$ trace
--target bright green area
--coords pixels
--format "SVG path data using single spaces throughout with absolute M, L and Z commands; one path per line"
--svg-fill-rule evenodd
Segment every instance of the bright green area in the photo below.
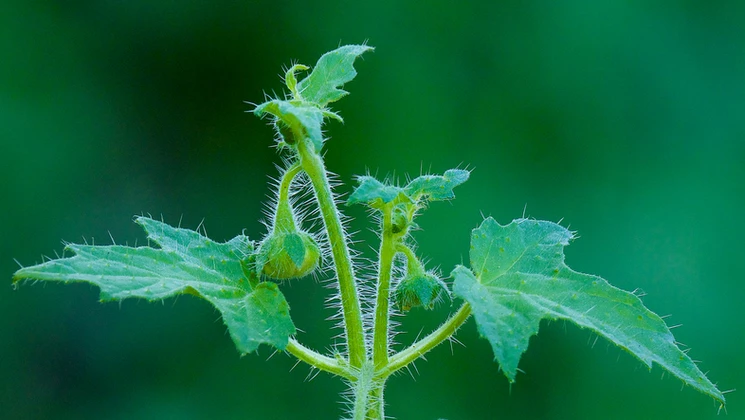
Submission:
M 510 380 L 514 381 L 517 374 L 519 360 L 527 349 L 530 337 L 538 333 L 540 321 L 544 319 L 564 319 L 595 332 L 638 358 L 651 369 L 653 362 L 660 365 L 685 383 L 723 402 L 723 395 L 696 366 L 690 358 L 678 348 L 672 335 L 662 319 L 645 307 L 637 296 L 614 287 L 600 277 L 576 272 L 565 265 L 563 249 L 574 236 L 571 231 L 555 223 L 524 219 L 518 219 L 503 227 L 492 218 L 487 218 L 471 235 L 470 269 L 460 265 L 452 272 L 454 293 L 470 304 L 480 333 L 491 343 L 497 362 Z
M 322 55 L 308 77 L 298 82 L 297 89 L 303 100 L 325 107 L 328 103 L 337 101 L 349 93 L 339 87 L 352 80 L 357 74 L 353 66 L 355 59 L 367 51 L 373 51 L 372 47 L 361 45 L 348 45 L 336 49 Z
M 504 224 L 521 215 L 563 223 L 582 237 L 565 250 L 574 269 L 600 275 L 624 290 L 643 289 L 645 305 L 665 318 L 679 340 L 693 349 L 688 353 L 722 390 L 741 389 L 745 370 L 742 304 L 745 299 L 742 214 L 745 203 L 745 60 L 745 10 L 740 2 L 656 4 L 620 2 L 567 2 L 539 6 L 522 2 L 423 3 L 419 2 L 243 2 L 219 5 L 200 2 L 71 2 L 59 4 L 10 0 L 1 15 L 0 124 L 0 192 L 4 198 L 0 268 L 9 287 L 0 288 L 0 406 L 8 418 L 212 418 L 301 418 L 310 413 L 338 413 L 339 380 L 323 374 L 305 383 L 308 369 L 282 354 L 261 345 L 258 355 L 239 357 L 218 312 L 206 301 L 185 294 L 162 304 L 133 299 L 101 305 L 98 288 L 86 284 L 9 286 L 17 262 L 28 267 L 62 250 L 61 240 L 101 244 L 142 242 L 145 238 L 130 216 L 149 213 L 172 224 L 195 229 L 203 220 L 210 238 L 225 242 L 243 230 L 251 239 L 263 236 L 262 207 L 277 158 L 270 128 L 243 111 L 282 88 L 278 67 L 313 63 L 321 54 L 341 44 L 368 42 L 377 49 L 355 63 L 360 75 L 344 88 L 354 94 L 333 107 L 345 116 L 345 124 L 327 124 L 326 162 L 346 185 L 337 191 L 351 194 L 356 174 L 394 175 L 401 180 L 454 167 L 475 168 L 454 202 L 430 208 L 417 219 L 418 252 L 444 271 L 468 262 L 469 232 L 489 214 Z M 717 403 L 655 367 L 650 374 L 642 363 L 590 332 L 561 321 L 543 323 L 520 362 L 516 383 L 509 385 L 471 319 L 457 336 L 468 347 L 442 345 L 417 364 L 416 382 L 404 374 L 390 379 L 386 394 L 390 415 L 401 419 L 580 418 L 716 419 Z M 327 289 L 312 280 L 280 287 L 293 313 L 304 344 L 327 350 L 340 330 L 328 330 L 325 319 L 335 312 L 323 309 Z M 411 310 L 396 340 L 408 345 L 425 325 L 434 328 L 452 309 L 447 304 L 432 311 Z M 343 207 L 354 219 L 350 229 L 375 245 L 364 208 Z M 740 391 L 727 395 L 729 418 L 740 418 L 745 401 Z
M 288 304 L 276 284 L 269 282 L 259 283 L 250 268 L 254 246 L 245 235 L 240 235 L 225 243 L 217 243 L 191 230 L 173 227 L 146 217 L 140 217 L 135 220 L 147 231 L 148 238 L 160 248 L 120 246 L 67 245 L 66 249 L 74 253 L 72 257 L 52 260 L 38 265 L 26 267 L 15 273 L 14 281 L 31 280 L 70 282 L 89 282 L 101 288 L 101 302 L 137 298 L 158 301 L 184 293 L 202 297 L 218 309 L 238 350 L 243 353 L 254 352 L 262 342 L 282 349 L 286 347 L 289 336 L 295 334 L 296 330 L 290 318 Z
M 415 178 L 404 186 L 391 185 L 387 182 L 382 182 L 371 176 L 357 176 L 358 185 L 347 200 L 347 204 L 363 203 L 377 209 L 383 205 L 397 200 L 402 203 L 408 202 L 415 203 L 422 199 L 433 201 L 448 200 L 456 198 L 452 189 L 469 179 L 469 172 L 465 170 L 449 169 L 442 175 L 422 175 Z
M 257 106 L 253 111 L 259 118 L 268 114 L 273 117 L 275 124 L 284 142 L 291 145 L 300 139 L 306 138 L 310 139 L 316 151 L 321 151 L 325 138 L 322 132 L 324 117 L 331 117 L 343 122 L 341 117 L 326 108 L 327 104 L 338 100 L 349 93 L 339 88 L 354 78 L 357 74 L 353 66 L 355 59 L 365 52 L 374 49 L 364 45 L 351 45 L 338 48 L 322 55 L 310 74 L 298 83 L 295 74 L 295 69 L 308 69 L 305 65 L 295 65 L 287 73 L 285 77 L 285 83 L 292 96 L 290 100 L 273 99 Z M 293 139 L 284 138 L 281 131 L 282 127 L 288 127 Z

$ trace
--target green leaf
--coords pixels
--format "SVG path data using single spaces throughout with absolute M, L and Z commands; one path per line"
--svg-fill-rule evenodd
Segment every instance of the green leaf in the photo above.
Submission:
M 686 384 L 724 403 L 724 396 L 706 377 L 688 356 L 677 347 L 673 336 L 661 318 L 646 308 L 637 296 L 614 287 L 599 277 L 575 272 L 565 265 L 563 249 L 573 237 L 572 233 L 559 225 L 549 222 L 520 219 L 502 227 L 493 218 L 487 218 L 472 234 L 470 258 L 472 271 L 460 265 L 451 273 L 454 278 L 454 294 L 466 300 L 471 306 L 480 333 L 491 343 L 496 359 L 510 381 L 514 381 L 519 359 L 528 347 L 529 338 L 537 333 L 541 319 L 565 319 L 592 330 L 635 356 L 651 369 L 653 361 L 679 378 Z
M 374 208 L 378 208 L 397 199 L 404 196 L 404 192 L 402 188 L 395 186 L 382 183 L 373 177 L 369 176 L 359 176 L 358 181 L 360 185 L 356 188 L 347 200 L 347 204 L 350 205 L 361 203 L 367 204 Z
M 101 301 L 119 300 L 134 297 L 155 301 L 184 293 L 196 295 L 212 303 L 220 312 L 232 338 L 241 353 L 253 352 L 262 342 L 281 349 L 285 348 L 291 335 L 295 334 L 295 328 L 289 316 L 289 305 L 274 283 L 258 283 L 245 277 L 243 265 L 252 257 L 253 245 L 246 236 L 240 235 L 225 243 L 217 243 L 191 230 L 172 227 L 164 223 L 145 217 L 138 217 L 135 221 L 145 229 L 150 240 L 158 244 L 160 248 L 122 246 L 118 245 L 100 246 L 70 244 L 66 248 L 75 253 L 74 257 L 51 260 L 41 264 L 20 269 L 14 274 L 14 281 L 29 279 L 68 282 L 88 282 L 101 287 Z
M 354 60 L 365 52 L 375 49 L 365 45 L 347 45 L 326 53 L 318 61 L 310 75 L 298 83 L 297 87 L 303 100 L 317 104 L 321 107 L 325 107 L 328 103 L 337 101 L 349 93 L 339 88 L 354 78 L 357 73 L 353 66 Z
M 323 145 L 324 139 L 321 128 L 323 122 L 324 112 L 317 107 L 310 104 L 292 101 L 276 100 L 271 100 L 256 107 L 253 111 L 255 115 L 261 117 L 267 114 L 272 115 L 283 124 L 290 129 L 293 139 L 284 138 L 288 144 L 293 144 L 298 140 L 307 138 L 311 141 L 316 151 L 320 151 Z
M 465 182 L 469 178 L 470 172 L 466 170 L 456 169 L 450 169 L 441 176 L 435 175 L 426 175 L 420 176 L 412 180 L 405 188 L 405 192 L 414 202 L 422 197 L 426 197 L 429 201 L 443 200 L 447 200 L 455 198 L 453 188 Z
M 310 68 L 306 66 L 301 64 L 295 64 L 286 72 L 285 77 L 285 82 L 287 87 L 290 91 L 294 98 L 296 99 L 300 96 L 297 90 L 297 82 L 295 74 L 299 71 L 304 71 Z
M 360 203 L 367 204 L 371 207 L 378 208 L 383 204 L 391 203 L 395 200 L 415 204 L 421 199 L 432 201 L 447 200 L 455 198 L 453 188 L 463 183 L 469 178 L 470 172 L 466 170 L 456 169 L 449 169 L 442 175 L 423 175 L 414 179 L 404 188 L 381 182 L 370 176 L 362 176 L 358 177 L 359 186 L 353 192 L 347 201 L 349 205 Z

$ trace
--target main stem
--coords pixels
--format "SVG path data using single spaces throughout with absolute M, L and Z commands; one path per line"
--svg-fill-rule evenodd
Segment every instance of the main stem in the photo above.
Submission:
M 345 238 L 338 211 L 334 202 L 333 197 L 323 161 L 320 155 L 314 151 L 313 146 L 306 138 L 297 143 L 297 147 L 301 166 L 311 180 L 319 206 L 331 247 L 333 261 L 339 283 L 343 316 L 350 361 L 350 365 L 357 368 L 361 367 L 366 358 L 360 305 L 347 242 Z

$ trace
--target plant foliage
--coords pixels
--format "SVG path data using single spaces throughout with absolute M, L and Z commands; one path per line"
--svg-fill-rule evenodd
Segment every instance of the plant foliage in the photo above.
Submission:
M 663 320 L 644 306 L 637 296 L 614 287 L 600 277 L 579 273 L 565 265 L 563 249 L 574 236 L 570 231 L 552 222 L 518 219 L 503 227 L 488 217 L 471 235 L 470 268 L 458 265 L 452 272 L 452 292 L 436 272 L 426 270 L 415 250 L 414 219 L 432 201 L 455 199 L 454 188 L 468 180 L 470 171 L 450 168 L 441 175 L 421 175 L 402 186 L 363 175 L 346 203 L 367 205 L 378 217 L 381 241 L 376 266 L 364 268 L 377 272 L 376 279 L 363 279 L 355 274 L 356 263 L 329 180 L 321 151 L 324 145 L 323 125 L 326 119 L 342 119 L 327 106 L 348 94 L 341 87 L 357 75 L 353 62 L 372 47 L 364 45 L 348 45 L 324 54 L 309 74 L 298 81 L 296 73 L 311 69 L 299 63 L 291 67 L 284 77 L 288 96 L 269 100 L 253 108 L 257 116 L 270 118 L 285 165 L 276 194 L 273 222 L 265 237 L 255 243 L 242 234 L 225 243 L 217 243 L 195 231 L 171 226 L 144 216 L 136 218 L 156 247 L 67 245 L 73 256 L 51 260 L 16 271 L 14 281 L 30 279 L 66 282 L 89 282 L 101 288 L 101 301 L 141 298 L 154 301 L 185 293 L 204 298 L 219 310 L 239 353 L 253 352 L 262 343 L 281 349 L 311 366 L 346 379 L 352 389 L 348 415 L 357 420 L 385 418 L 383 391 L 388 378 L 449 338 L 473 315 L 480 333 L 491 344 L 496 360 L 510 382 L 516 379 L 519 361 L 542 320 L 567 320 L 596 333 L 638 358 L 649 368 L 654 362 L 692 387 L 725 404 L 723 395 L 678 346 Z M 334 273 L 344 340 L 341 350 L 327 356 L 297 342 L 288 304 L 280 289 L 282 282 L 312 274 L 325 262 Z M 460 306 L 441 326 L 407 348 L 397 350 L 390 340 L 391 302 L 406 312 L 415 308 L 434 309 L 442 296 L 452 294 Z M 302 219 L 290 198 L 292 188 L 311 188 L 325 232 L 315 236 L 302 229 Z M 316 238 L 324 238 L 331 258 L 323 259 Z M 396 270 L 396 256 L 402 254 L 406 259 L 405 270 Z M 301 172 L 311 182 L 293 184 L 293 179 Z M 375 321 L 371 327 L 363 327 L 364 316 Z M 374 290 L 371 296 L 358 290 Z

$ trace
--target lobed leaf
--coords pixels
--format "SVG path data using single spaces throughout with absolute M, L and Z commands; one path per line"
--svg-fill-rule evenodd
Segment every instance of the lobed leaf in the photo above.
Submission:
M 651 369 L 653 362 L 658 364 L 688 385 L 724 403 L 723 395 L 676 344 L 673 336 L 661 318 L 646 308 L 637 296 L 614 287 L 602 278 L 573 271 L 565 265 L 563 249 L 573 237 L 572 233 L 559 225 L 550 222 L 519 219 L 503 227 L 491 218 L 487 218 L 472 234 L 470 255 L 471 269 L 459 265 L 453 272 L 455 294 L 470 303 L 480 334 L 490 342 L 496 359 L 510 381 L 514 381 L 519 360 L 527 348 L 530 337 L 537 333 L 541 319 L 562 319 L 571 321 L 584 328 L 589 328 L 635 356 Z
M 360 203 L 367 204 L 374 208 L 377 208 L 384 204 L 390 203 L 400 197 L 404 193 L 402 188 L 395 186 L 385 184 L 370 176 L 359 176 L 358 181 L 360 185 L 356 188 L 347 200 L 348 205 Z
M 303 100 L 317 104 L 321 107 L 325 107 L 328 103 L 336 101 L 347 95 L 347 92 L 339 88 L 354 78 L 357 73 L 353 66 L 355 59 L 365 52 L 375 49 L 365 45 L 347 45 L 326 53 L 320 58 L 309 76 L 299 82 L 297 86 Z
M 381 182 L 370 176 L 362 176 L 358 177 L 359 186 L 353 192 L 346 203 L 350 205 L 360 203 L 367 204 L 371 207 L 378 208 L 382 205 L 398 200 L 400 202 L 416 203 L 422 199 L 433 201 L 447 200 L 455 198 L 453 188 L 465 182 L 469 177 L 469 171 L 458 169 L 449 169 L 442 175 L 423 175 L 414 179 L 404 187 L 400 187 Z
M 447 200 L 455 198 L 453 188 L 467 181 L 470 175 L 470 171 L 458 169 L 449 169 L 442 176 L 436 175 L 422 175 L 412 180 L 404 189 L 405 193 L 414 201 L 418 200 L 422 197 L 426 197 L 429 201 L 443 200 Z
M 239 351 L 245 353 L 252 352 L 263 342 L 284 350 L 295 329 L 289 314 L 289 306 L 276 284 L 247 278 L 243 268 L 253 252 L 253 244 L 246 236 L 240 235 L 225 243 L 217 243 L 192 230 L 177 228 L 146 217 L 138 217 L 135 221 L 145 229 L 150 239 L 161 248 L 123 246 L 119 245 L 99 246 L 70 244 L 67 248 L 75 253 L 73 257 L 51 260 L 41 264 L 20 269 L 14 275 L 14 282 L 26 279 L 68 282 L 87 282 L 100 286 L 101 301 L 118 300 L 135 297 L 154 301 L 185 293 L 201 297 L 213 304 L 220 312 L 232 338 Z

